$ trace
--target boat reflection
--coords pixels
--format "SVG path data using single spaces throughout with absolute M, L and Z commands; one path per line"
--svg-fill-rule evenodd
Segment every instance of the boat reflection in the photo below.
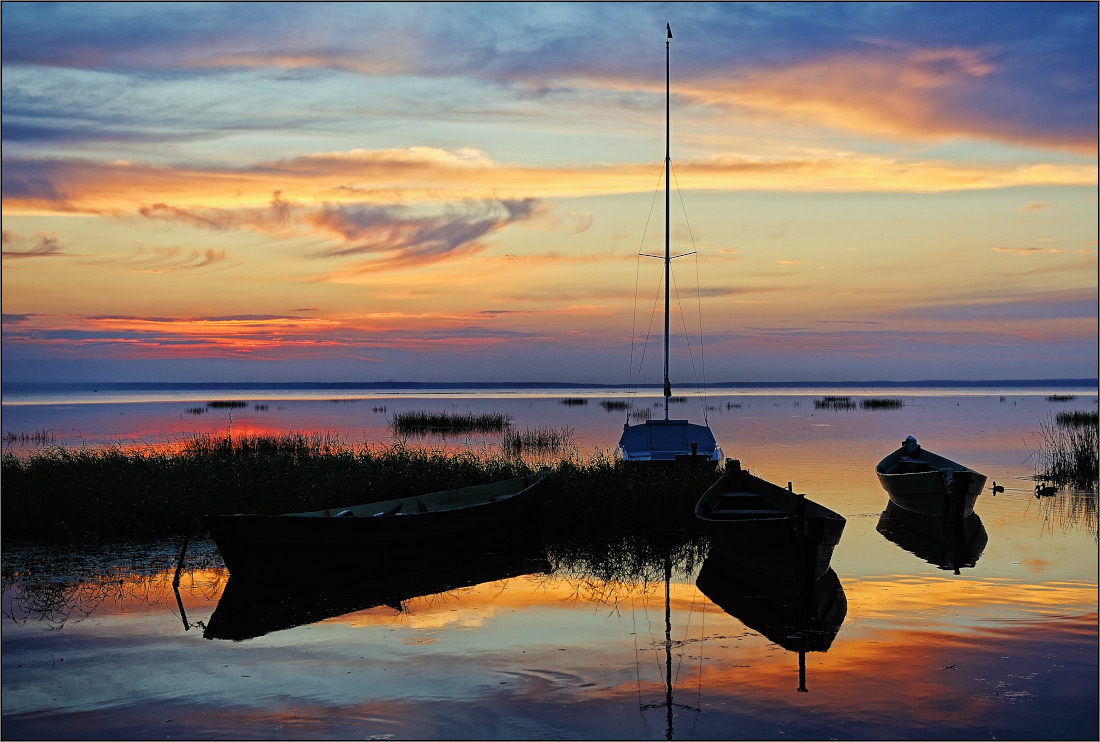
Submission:
M 408 600 L 524 575 L 549 572 L 549 564 L 542 550 L 530 549 L 476 554 L 464 559 L 450 552 L 431 554 L 402 569 L 391 569 L 384 574 L 372 573 L 359 577 L 346 571 L 328 579 L 252 575 L 230 576 L 215 609 L 204 630 L 204 638 L 240 641 L 379 606 L 389 606 L 398 611 L 404 610 L 403 603 Z
M 799 654 L 799 691 L 807 692 L 805 661 L 806 652 L 827 652 L 847 615 L 847 602 L 843 588 L 835 571 L 831 567 L 815 581 L 799 584 L 774 579 L 762 574 L 749 571 L 713 553 L 703 563 L 696 581 L 697 587 L 710 601 L 745 625 L 786 650 Z
M 956 517 L 936 517 L 919 514 L 900 507 L 890 501 L 880 516 L 877 529 L 885 538 L 929 563 L 959 575 L 962 568 L 973 568 L 983 552 L 988 540 L 988 534 L 977 513 L 972 512 L 964 518 Z

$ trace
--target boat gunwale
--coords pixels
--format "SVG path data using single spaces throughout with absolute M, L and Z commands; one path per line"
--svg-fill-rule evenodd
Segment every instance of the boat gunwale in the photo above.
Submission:
M 399 511 L 393 516 L 404 515 L 429 516 L 450 514 L 503 503 L 527 492 L 544 481 L 544 476 L 513 477 L 504 480 L 384 500 L 364 502 L 356 505 L 334 507 L 312 511 L 285 513 L 241 513 L 210 515 L 206 519 L 278 519 L 283 520 L 298 519 L 311 521 L 338 518 L 338 512 L 351 511 L 351 515 L 361 518 L 384 517 L 386 512 L 399 504 L 441 500 L 449 506 L 420 512 L 415 510 L 405 513 Z M 501 492 L 500 496 L 489 499 L 473 497 L 478 494 L 497 491 Z M 458 495 L 469 495 L 469 499 L 454 499 Z
M 847 522 L 843 516 L 827 507 L 801 494 L 783 488 L 773 483 L 755 476 L 744 470 L 739 470 L 743 478 L 742 482 L 759 488 L 758 492 L 744 487 L 738 489 L 731 487 L 729 477 L 731 472 L 727 471 L 707 489 L 697 502 L 695 510 L 696 517 L 705 522 L 728 524 L 744 522 L 780 521 L 799 517 L 797 512 L 776 505 L 769 496 L 776 497 L 802 499 L 804 506 L 803 517 Z M 736 517 L 737 511 L 732 509 L 728 518 L 713 510 L 713 505 L 725 492 L 750 494 L 761 497 L 775 512 L 774 516 L 764 515 L 742 518 Z

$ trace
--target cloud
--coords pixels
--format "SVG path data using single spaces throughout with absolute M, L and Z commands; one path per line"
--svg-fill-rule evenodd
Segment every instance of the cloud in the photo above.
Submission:
M 1057 248 L 1036 248 L 1038 247 L 1023 248 L 993 247 L 990 249 L 994 252 L 1021 255 L 1056 254 L 1060 254 L 1065 251 Z
M 1018 209 L 1020 212 L 1037 211 L 1048 208 L 1048 204 L 1044 202 L 1032 201 L 1022 205 Z
M 469 200 L 452 207 L 443 215 L 419 215 L 404 207 L 363 205 L 329 205 L 305 215 L 304 219 L 319 231 L 330 233 L 338 237 L 343 244 L 317 252 L 320 257 L 382 256 L 359 268 L 395 267 L 435 262 L 453 255 L 483 250 L 482 238 L 511 224 L 532 218 L 542 212 L 543 207 L 538 199 L 521 199 Z
M 267 208 L 250 208 L 246 207 L 231 209 L 204 207 L 179 207 L 161 203 L 140 207 L 136 210 L 144 218 L 180 224 L 196 228 L 223 231 L 242 229 L 250 229 L 263 232 L 272 233 L 285 230 L 291 221 L 292 204 L 284 200 L 280 191 L 275 191 Z
M 1020 96 L 1002 70 L 981 50 L 958 47 L 925 47 L 897 45 L 833 53 L 780 66 L 756 67 L 723 74 L 706 74 L 685 82 L 681 94 L 703 105 L 726 107 L 759 119 L 781 119 L 807 125 L 824 125 L 835 129 L 908 140 L 933 141 L 957 138 L 990 139 L 1018 145 L 1052 147 L 1095 155 L 1098 147 L 1095 126 L 1083 127 L 1081 115 L 1074 118 L 1075 126 L 1054 126 L 1019 115 L 1007 115 L 999 109 L 1000 99 L 976 106 L 977 98 Z
M 166 248 L 155 248 L 151 253 L 147 253 L 140 247 L 134 254 L 116 261 L 124 266 L 139 272 L 158 274 L 184 270 L 196 270 L 215 266 L 226 262 L 229 258 L 224 250 L 206 249 L 207 250 L 187 249 L 179 247 L 170 247 Z
M 6 259 L 41 257 L 57 257 L 65 254 L 55 233 L 38 232 L 31 238 L 27 238 L 8 230 L 2 230 L 2 242 L 3 246 L 2 257 Z

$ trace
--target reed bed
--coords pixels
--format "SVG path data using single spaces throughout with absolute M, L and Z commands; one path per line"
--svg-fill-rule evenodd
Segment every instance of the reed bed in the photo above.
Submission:
M 868 398 L 861 400 L 860 405 L 862 409 L 878 410 L 883 409 L 902 409 L 905 405 L 904 400 L 893 398 Z
M 539 466 L 552 470 L 544 490 L 543 510 L 536 520 L 545 533 L 598 539 L 613 534 L 660 534 L 694 526 L 693 503 L 714 478 L 714 472 L 630 467 L 601 450 L 582 461 L 569 441 L 571 430 L 519 435 L 523 451 L 560 446 L 556 459 L 532 464 L 522 457 L 491 450 L 436 451 L 398 444 L 390 446 L 353 445 L 331 433 L 294 433 L 275 436 L 229 436 L 195 435 L 176 448 L 131 450 L 114 447 L 70 449 L 59 447 L 19 456 L 9 453 L 2 457 L 0 532 L 3 537 L 47 541 L 100 542 L 121 539 L 149 539 L 200 533 L 204 515 L 233 513 L 284 513 L 334 508 L 533 474 Z
M 236 400 L 216 400 L 207 403 L 206 407 L 210 409 L 228 409 L 245 408 L 249 405 L 247 402 Z
M 1076 400 L 1076 395 L 1049 395 L 1046 397 L 1047 401 L 1056 402 L 1067 402 Z
M 1089 426 L 1098 427 L 1098 412 L 1074 411 L 1072 412 L 1061 412 L 1057 413 L 1055 418 L 1058 425 L 1062 427 L 1085 427 Z
M 855 409 L 856 405 L 850 397 L 846 396 L 827 396 L 814 400 L 815 409 L 820 409 L 843 410 Z
M 491 433 L 502 434 L 511 424 L 511 417 L 503 413 L 485 413 L 481 414 L 416 411 L 397 412 L 391 421 L 391 426 L 397 435 L 424 434 L 448 435 L 466 433 Z
M 1083 424 L 1078 424 L 1072 415 L 1063 420 L 1056 417 L 1040 421 L 1041 441 L 1037 452 L 1036 479 L 1046 480 L 1058 485 L 1065 485 L 1080 489 L 1097 489 L 1099 455 L 1097 413 L 1091 413 L 1091 419 L 1086 419 Z
M 38 445 L 45 445 L 53 443 L 56 439 L 54 433 L 50 430 L 44 428 L 30 433 L 25 432 L 15 433 L 10 431 L 4 434 L 4 442 L 8 444 L 13 444 L 17 443 L 23 445 L 33 444 Z
M 630 403 L 622 400 L 604 400 L 599 403 L 607 412 L 624 411 L 631 407 Z
M 534 429 L 526 428 L 523 432 L 510 430 L 503 435 L 501 443 L 501 451 L 504 456 L 510 458 L 521 458 L 525 456 L 545 457 L 565 454 L 575 449 L 573 428 L 562 427 L 560 428 L 540 428 Z
M 581 397 L 576 397 L 572 398 L 565 398 L 560 400 L 561 405 L 574 406 L 584 406 L 588 404 L 588 399 Z

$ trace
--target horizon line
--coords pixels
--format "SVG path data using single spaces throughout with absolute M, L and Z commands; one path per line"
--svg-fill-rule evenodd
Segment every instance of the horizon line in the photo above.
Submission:
M 18 391 L 45 390 L 109 390 L 226 389 L 385 389 L 402 388 L 475 389 L 479 388 L 522 389 L 554 388 L 563 389 L 662 389 L 660 384 L 587 383 L 558 381 L 473 381 L 451 382 L 407 381 L 214 381 L 208 380 L 195 382 L 158 381 L 154 382 L 62 382 L 0 382 L 0 387 Z M 1098 387 L 1100 378 L 997 379 L 985 380 L 947 379 L 885 380 L 716 382 L 707 384 L 687 383 L 676 385 L 681 388 L 699 390 L 714 388 L 790 388 L 853 387 L 1010 387 L 1033 388 L 1045 386 L 1062 387 Z

